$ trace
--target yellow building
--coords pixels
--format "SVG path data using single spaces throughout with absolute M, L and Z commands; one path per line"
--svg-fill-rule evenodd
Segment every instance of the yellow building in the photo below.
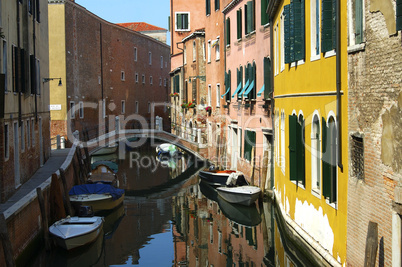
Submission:
M 273 55 L 275 115 L 275 164 L 274 168 L 275 182 L 275 196 L 285 220 L 306 242 L 322 258 L 323 264 L 338 265 L 346 263 L 347 199 L 348 170 L 347 133 L 348 128 L 347 121 L 347 0 L 276 0 L 269 3 L 268 11 L 271 21 Z

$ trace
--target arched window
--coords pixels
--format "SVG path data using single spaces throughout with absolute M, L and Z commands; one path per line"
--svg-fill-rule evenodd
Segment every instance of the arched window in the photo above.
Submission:
M 321 156 L 320 137 L 321 139 L 320 132 L 320 125 L 319 118 L 317 114 L 315 114 L 313 118 L 311 132 L 311 174 L 312 186 L 312 190 L 318 194 L 320 194 L 321 184 Z
M 322 159 L 322 163 L 323 195 L 331 204 L 337 202 L 337 135 L 336 122 L 333 116 L 329 116 L 328 122 L 327 123 L 323 117 L 322 128 L 322 152 L 323 154 Z

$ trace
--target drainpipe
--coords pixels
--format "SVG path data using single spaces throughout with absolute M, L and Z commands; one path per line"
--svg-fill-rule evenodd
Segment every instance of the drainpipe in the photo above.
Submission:
M 36 31 L 36 26 L 35 22 L 36 18 L 36 5 L 35 1 L 32 1 L 33 7 L 33 14 L 32 18 L 33 26 L 33 58 L 34 64 L 33 62 L 34 69 L 30 71 L 34 71 L 36 77 L 36 74 Z M 34 106 L 35 110 L 34 112 L 36 122 L 38 119 L 38 114 L 37 95 L 37 90 L 36 85 L 38 81 L 37 82 L 35 78 L 35 84 L 31 84 L 31 88 L 32 86 L 35 90 L 34 91 Z
M 342 147 L 341 130 L 342 123 L 341 118 L 341 93 L 340 95 L 341 87 L 341 60 L 340 27 L 340 1 L 336 1 L 336 98 L 337 120 L 338 124 L 337 131 L 337 162 L 338 166 L 343 173 L 342 152 L 341 145 Z
M 274 120 L 275 110 L 274 89 L 274 53 L 273 48 L 274 44 L 273 39 L 274 39 L 273 32 L 273 24 L 274 26 L 273 20 L 271 15 L 269 16 L 270 22 L 270 43 L 271 73 L 271 86 L 272 90 L 271 105 L 271 125 L 273 129 L 272 134 L 271 155 L 271 188 L 273 191 L 274 187 L 274 166 L 275 168 L 274 159 L 275 154 L 274 156 L 275 138 L 276 138 L 275 133 L 275 118 Z M 267 13 L 269 14 L 268 10 L 270 10 L 269 5 L 268 5 L 267 9 Z M 275 192 L 273 192 L 273 197 L 275 196 Z
M 20 35 L 20 26 L 21 28 L 20 19 L 21 21 L 20 14 L 20 7 L 19 0 L 16 0 L 17 16 L 17 39 L 18 55 L 17 59 L 18 63 L 17 63 L 18 68 L 16 71 L 17 80 L 16 83 L 18 98 L 18 116 L 19 126 L 21 126 L 22 122 L 22 113 L 21 86 L 21 73 L 22 73 L 20 64 L 21 62 L 21 57 L 20 48 L 21 44 Z

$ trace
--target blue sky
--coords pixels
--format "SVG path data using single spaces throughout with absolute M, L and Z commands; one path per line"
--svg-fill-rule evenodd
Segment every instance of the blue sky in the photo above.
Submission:
M 145 22 L 163 28 L 168 29 L 168 17 L 170 14 L 170 0 L 76 0 L 75 2 L 84 7 L 91 12 L 108 21 L 113 23 L 136 22 Z M 170 37 L 168 33 L 168 43 L 170 43 Z

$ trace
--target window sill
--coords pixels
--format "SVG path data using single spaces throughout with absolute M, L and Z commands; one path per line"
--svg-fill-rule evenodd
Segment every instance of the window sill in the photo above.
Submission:
M 364 51 L 365 49 L 365 43 L 360 43 L 362 44 L 359 44 L 348 46 L 348 50 L 347 48 L 348 54 L 349 54 L 357 52 Z
M 321 58 L 320 53 L 319 55 L 315 55 L 310 57 L 310 62 L 313 62 L 319 60 Z
M 337 206 L 337 202 L 333 203 L 329 203 L 329 200 L 327 199 L 325 199 L 325 201 L 328 205 L 337 210 L 338 209 Z
M 305 60 L 300 60 L 296 62 L 292 62 L 290 65 L 291 68 L 301 65 L 303 65 L 305 62 Z
M 332 50 L 324 53 L 324 58 L 328 58 L 334 56 L 336 56 L 336 54 L 335 50 Z
M 305 190 L 305 185 L 304 185 L 300 183 L 296 183 L 296 181 L 291 181 L 291 182 L 300 188 L 304 190 Z
M 321 198 L 320 190 L 317 188 L 315 188 L 311 190 L 312 195 L 318 198 L 318 199 L 322 199 Z

